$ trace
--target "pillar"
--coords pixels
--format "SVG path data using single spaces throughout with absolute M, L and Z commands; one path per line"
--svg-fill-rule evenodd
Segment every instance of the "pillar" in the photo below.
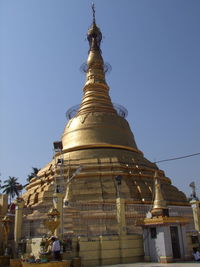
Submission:
M 182 243 L 181 241 L 183 248 L 183 256 L 184 260 L 190 260 L 191 258 L 191 252 L 189 251 L 188 244 L 186 236 L 186 225 L 181 225 L 180 229 L 181 233 L 181 237 L 182 241 L 181 239 Z
M 22 222 L 23 208 L 25 203 L 23 199 L 16 199 L 16 201 L 14 202 L 16 206 L 15 207 L 15 217 L 14 234 L 14 240 L 16 245 L 17 247 L 17 245 L 21 239 L 22 235 Z
M 126 227 L 125 210 L 125 200 L 119 197 L 119 198 L 116 199 L 117 213 L 118 230 L 118 232 L 119 236 L 123 236 L 126 235 Z
M 147 228 L 143 228 L 143 237 L 144 253 L 145 253 L 144 256 L 144 261 L 146 262 L 150 262 L 151 260 L 150 248 L 149 241 L 149 229 Z
M 125 210 L 125 200 L 122 198 L 118 197 L 116 200 L 117 212 L 118 231 L 119 237 L 119 242 L 120 258 L 120 262 L 123 263 L 126 256 L 125 254 L 124 256 L 124 249 L 126 246 L 126 227 Z
M 0 194 L 0 220 L 7 214 L 8 208 L 8 195 L 4 194 Z M 3 235 L 4 233 L 3 226 L 0 222 L 0 246 L 4 245 L 3 244 Z
M 198 200 L 194 200 L 196 199 L 190 201 L 190 203 L 193 211 L 193 215 L 195 228 L 199 233 L 200 231 L 200 201 Z

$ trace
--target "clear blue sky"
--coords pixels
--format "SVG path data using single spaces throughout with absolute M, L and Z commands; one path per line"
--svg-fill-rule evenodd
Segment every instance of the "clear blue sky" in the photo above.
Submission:
M 113 69 L 107 78 L 113 102 L 124 105 L 129 111 L 128 120 L 139 148 L 149 160 L 153 161 L 200 152 L 200 16 L 200 0 L 96 0 L 96 20 L 102 31 L 104 37 L 102 47 L 104 59 L 111 64 Z M 81 101 L 83 87 L 85 78 L 79 69 L 80 65 L 87 60 L 88 44 L 85 40 L 87 30 L 92 21 L 91 8 L 91 1 L 85 0 L 0 0 L 0 7 L 0 171 L 3 180 L 10 176 L 18 176 L 20 182 L 25 183 L 26 176 L 30 173 L 32 166 L 42 168 L 52 157 L 52 142 L 60 139 L 66 123 L 65 113 L 67 109 Z M 196 182 L 198 193 L 200 197 L 200 156 L 158 164 L 172 180 L 174 185 L 188 194 L 190 190 L 188 184 L 192 181 Z

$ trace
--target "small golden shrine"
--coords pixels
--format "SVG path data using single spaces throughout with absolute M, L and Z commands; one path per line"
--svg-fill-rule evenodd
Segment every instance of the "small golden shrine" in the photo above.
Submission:
M 143 226 L 144 240 L 144 248 L 145 260 L 148 261 L 167 263 L 172 262 L 178 259 L 183 261 L 191 258 L 190 249 L 188 245 L 187 238 L 186 227 L 189 221 L 189 219 L 183 216 L 169 216 L 169 209 L 165 200 L 164 199 L 159 181 L 158 181 L 155 172 L 155 196 L 153 204 L 151 211 L 147 214 L 145 219 L 141 220 L 141 225 Z

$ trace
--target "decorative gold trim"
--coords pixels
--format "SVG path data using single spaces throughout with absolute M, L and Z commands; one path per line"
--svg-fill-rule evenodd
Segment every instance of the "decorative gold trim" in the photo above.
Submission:
M 155 225 L 172 224 L 186 224 L 190 221 L 189 220 L 188 218 L 180 217 L 176 216 L 178 217 L 166 217 L 158 216 L 160 217 L 146 218 L 144 219 L 142 225 L 146 226 L 151 225 Z
M 123 149 L 135 152 L 143 155 L 143 152 L 134 148 L 126 146 L 119 145 L 107 144 L 92 144 L 90 145 L 76 146 L 66 149 L 63 150 L 63 153 L 74 151 L 90 148 L 116 148 Z

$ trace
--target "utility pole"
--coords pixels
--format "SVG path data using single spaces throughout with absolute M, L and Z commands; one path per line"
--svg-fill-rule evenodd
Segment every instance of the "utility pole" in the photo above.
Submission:
M 63 238 L 63 196 L 64 198 L 63 190 L 61 187 L 61 180 L 64 184 L 64 175 L 63 171 L 64 161 L 62 151 L 63 148 L 62 143 L 61 141 L 57 141 L 53 143 L 54 149 L 54 157 L 55 165 L 54 172 L 55 186 L 55 190 L 53 196 L 53 200 L 54 206 L 58 211 L 60 215 L 60 223 L 58 227 L 57 227 L 55 231 L 55 235 L 61 239 Z M 60 172 L 57 176 L 57 166 L 60 166 Z
M 54 148 L 55 170 L 55 191 L 53 195 L 53 200 L 54 206 L 58 211 L 60 214 L 60 223 L 56 230 L 55 231 L 55 235 L 61 239 L 63 238 L 64 223 L 63 210 L 64 207 L 68 206 L 69 203 L 70 185 L 72 181 L 78 174 L 82 169 L 82 166 L 76 169 L 76 170 L 72 175 L 72 176 L 68 178 L 67 183 L 66 181 L 64 185 L 65 178 L 64 180 L 64 160 L 62 152 L 63 147 L 61 141 L 59 141 L 52 143 L 54 144 Z M 58 176 L 57 177 L 56 170 L 56 166 L 60 166 L 60 172 Z M 64 196 L 64 190 L 60 185 L 61 181 L 63 183 L 63 187 L 66 187 L 66 193 Z M 56 155 L 61 156 L 58 158 L 56 158 Z

